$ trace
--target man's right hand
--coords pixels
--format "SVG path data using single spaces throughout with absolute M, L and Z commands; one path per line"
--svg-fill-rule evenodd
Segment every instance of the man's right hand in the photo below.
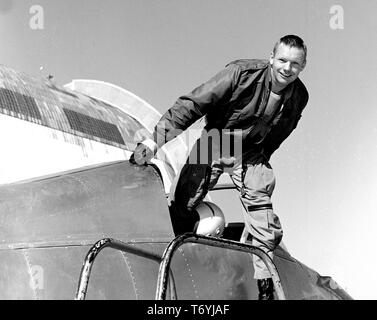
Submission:
M 154 156 L 157 150 L 157 145 L 151 140 L 147 140 L 137 144 L 137 146 L 134 151 L 129 160 L 131 163 L 139 165 L 146 165 L 152 162 L 151 161 L 151 160 Z

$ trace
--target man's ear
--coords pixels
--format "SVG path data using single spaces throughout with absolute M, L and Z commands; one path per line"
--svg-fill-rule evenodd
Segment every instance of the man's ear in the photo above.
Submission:
M 269 61 L 271 65 L 273 64 L 274 52 L 271 52 L 270 56 L 270 60 Z
M 305 61 L 303 63 L 301 67 L 301 71 L 303 71 L 305 69 L 306 63 L 306 58 Z

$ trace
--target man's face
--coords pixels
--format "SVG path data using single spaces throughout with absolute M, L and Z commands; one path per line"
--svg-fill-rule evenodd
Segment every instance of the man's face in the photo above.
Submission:
M 276 54 L 271 53 L 270 62 L 272 66 L 272 80 L 274 85 L 280 90 L 285 88 L 285 87 L 296 79 L 304 68 L 306 63 L 305 59 L 305 55 L 303 50 L 295 47 L 291 47 L 284 44 L 280 43 L 275 53 Z

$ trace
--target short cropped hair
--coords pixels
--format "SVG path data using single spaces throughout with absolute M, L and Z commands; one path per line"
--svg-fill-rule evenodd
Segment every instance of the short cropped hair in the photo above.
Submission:
M 295 47 L 304 51 L 304 61 L 306 61 L 307 51 L 307 47 L 304 42 L 299 36 L 295 35 L 288 35 L 284 36 L 277 41 L 273 49 L 273 53 L 275 56 L 278 46 L 282 43 L 290 47 Z

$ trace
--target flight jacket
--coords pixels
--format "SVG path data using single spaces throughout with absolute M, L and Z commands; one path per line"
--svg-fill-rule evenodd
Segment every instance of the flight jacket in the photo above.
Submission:
M 242 59 L 231 62 L 222 70 L 209 80 L 196 88 L 189 94 L 179 97 L 172 107 L 164 114 L 157 124 L 154 131 L 154 140 L 159 147 L 172 139 L 204 115 L 206 119 L 206 130 L 217 129 L 238 129 L 247 130 L 253 121 L 264 113 L 271 88 L 271 66 L 268 60 L 250 59 Z M 282 110 L 276 122 L 272 126 L 270 131 L 263 141 L 263 152 L 268 160 L 272 154 L 290 134 L 296 127 L 309 98 L 308 92 L 301 80 L 298 78 L 284 89 L 284 97 Z

